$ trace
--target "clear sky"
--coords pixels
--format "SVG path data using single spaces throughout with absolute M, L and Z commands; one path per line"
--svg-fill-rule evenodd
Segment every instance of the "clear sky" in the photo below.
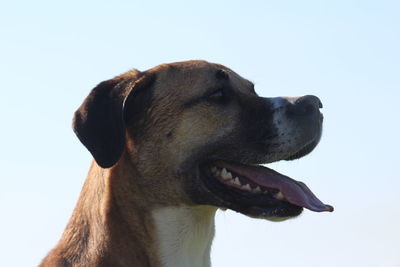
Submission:
M 279 223 L 251 219 L 233 212 L 219 212 L 216 219 L 217 231 L 212 254 L 213 266 L 348 267 L 400 267 L 400 176 L 399 172 L 400 126 L 400 6 L 399 1 L 354 1 L 350 0 L 328 1 L 195 1 L 72 1 L 5 1 L 0 4 L 0 116 L 1 120 L 0 157 L 0 236 L 1 266 L 35 266 L 58 241 L 74 206 L 92 158 L 71 131 L 72 114 L 92 88 L 98 83 L 133 68 L 144 70 L 162 63 L 192 59 L 201 59 L 224 64 L 255 83 L 259 95 L 267 96 L 316 94 L 323 100 L 325 121 L 323 137 L 319 146 L 311 155 L 296 161 L 273 164 L 273 168 L 305 183 L 325 202 L 336 207 L 335 213 L 318 214 L 306 211 L 297 219 Z

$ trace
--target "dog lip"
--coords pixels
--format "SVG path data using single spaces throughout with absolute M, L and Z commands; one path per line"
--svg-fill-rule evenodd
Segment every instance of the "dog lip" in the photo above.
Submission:
M 307 186 L 303 183 L 292 179 L 271 169 L 260 166 L 252 166 L 235 163 L 236 164 L 219 161 L 213 164 L 221 168 L 225 168 L 236 174 L 246 178 L 254 183 L 264 187 L 279 190 L 283 195 L 279 196 L 275 195 L 275 198 L 279 200 L 288 202 L 294 205 L 306 208 L 312 211 L 321 212 L 327 211 L 332 212 L 334 208 L 321 202 Z
M 298 206 L 292 205 L 291 204 L 286 202 L 286 212 L 283 214 L 278 214 L 277 209 L 272 208 L 267 208 L 259 206 L 251 206 L 242 212 L 248 216 L 258 218 L 264 218 L 276 222 L 286 220 L 294 217 L 300 215 L 303 210 L 303 208 Z M 282 208 L 278 208 L 279 211 Z

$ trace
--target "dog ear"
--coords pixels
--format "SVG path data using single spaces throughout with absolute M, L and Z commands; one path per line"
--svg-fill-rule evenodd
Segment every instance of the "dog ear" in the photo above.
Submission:
M 103 168 L 108 168 L 114 165 L 120 159 L 125 147 L 125 135 L 127 114 L 124 111 L 125 107 L 131 109 L 130 105 L 125 104 L 127 98 L 134 99 L 138 91 L 149 84 L 146 75 L 136 70 L 134 70 L 110 80 L 104 81 L 94 88 L 74 114 L 73 123 L 73 129 L 78 138 L 93 156 L 99 166 Z M 135 101 L 131 100 L 128 102 L 132 103 Z

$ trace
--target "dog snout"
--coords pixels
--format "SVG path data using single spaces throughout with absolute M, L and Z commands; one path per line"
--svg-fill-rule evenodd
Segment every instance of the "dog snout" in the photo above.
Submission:
M 311 95 L 306 95 L 306 96 L 287 98 L 286 98 L 289 103 L 289 104 L 286 109 L 286 113 L 289 117 L 293 116 L 298 117 L 312 117 L 316 115 L 320 114 L 320 110 L 323 106 L 321 101 L 317 96 Z
M 317 145 L 322 133 L 323 116 L 320 110 L 322 107 L 322 102 L 318 97 L 311 95 L 307 95 L 299 97 L 282 97 L 266 98 L 269 107 L 272 108 L 272 120 L 274 128 L 276 132 L 276 139 L 270 142 L 278 144 L 277 152 L 273 152 L 280 155 L 278 158 L 297 158 L 309 153 Z M 307 146 L 307 150 L 302 150 L 302 149 Z M 291 155 L 297 155 L 294 157 Z

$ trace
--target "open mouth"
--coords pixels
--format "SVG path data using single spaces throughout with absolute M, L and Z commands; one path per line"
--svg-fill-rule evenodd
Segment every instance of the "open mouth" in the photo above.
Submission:
M 325 204 L 319 200 L 307 186 L 303 183 L 295 180 L 266 167 L 224 162 L 225 161 L 216 161 L 208 164 L 202 169 L 207 178 L 205 182 L 208 188 L 221 199 L 229 204 L 228 208 L 230 208 L 250 216 L 272 219 L 277 218 L 287 218 L 299 215 L 304 208 L 317 212 L 333 211 L 333 207 Z

